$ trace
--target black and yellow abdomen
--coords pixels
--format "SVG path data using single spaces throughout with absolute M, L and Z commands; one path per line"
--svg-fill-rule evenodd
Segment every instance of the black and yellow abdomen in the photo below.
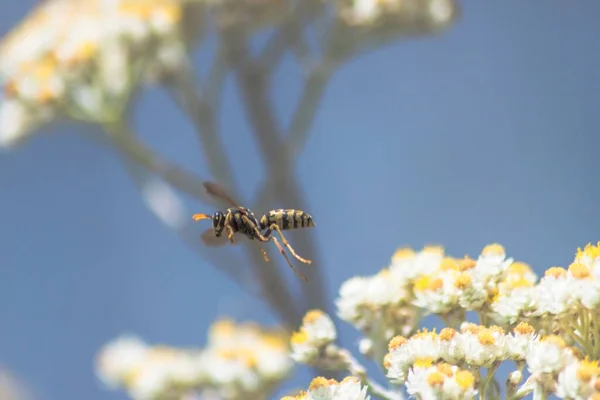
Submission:
M 312 216 L 305 212 L 300 210 L 290 209 L 279 209 L 270 211 L 260 219 L 260 229 L 262 230 L 267 229 L 275 223 L 281 230 L 287 230 L 300 228 L 313 227 L 315 226 Z

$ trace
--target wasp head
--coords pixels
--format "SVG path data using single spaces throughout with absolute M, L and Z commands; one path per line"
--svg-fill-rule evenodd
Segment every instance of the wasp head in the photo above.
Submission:
M 193 214 L 193 220 L 198 221 L 207 219 L 211 219 L 212 221 L 214 232 L 217 237 L 221 236 L 222 232 L 225 227 L 225 221 L 226 219 L 224 214 L 220 211 L 216 211 L 212 216 L 207 214 Z
M 225 217 L 223 213 L 221 211 L 217 211 L 213 214 L 212 219 L 213 227 L 215 234 L 217 237 L 221 236 L 222 232 L 224 228 L 225 221 Z

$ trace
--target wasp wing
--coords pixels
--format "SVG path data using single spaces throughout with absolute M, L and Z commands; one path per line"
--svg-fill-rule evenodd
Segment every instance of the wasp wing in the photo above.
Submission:
M 232 198 L 226 190 L 216 183 L 207 181 L 203 183 L 203 185 L 206 191 L 212 196 L 223 200 L 231 206 L 231 207 L 238 208 L 240 207 L 237 202 Z

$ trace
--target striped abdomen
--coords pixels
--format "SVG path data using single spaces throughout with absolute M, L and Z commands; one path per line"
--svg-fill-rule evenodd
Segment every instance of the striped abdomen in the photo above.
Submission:
M 273 210 L 264 215 L 260 220 L 260 230 L 268 229 L 272 224 L 276 224 L 281 230 L 286 230 L 299 228 L 314 227 L 315 225 L 311 215 L 300 210 L 288 209 L 276 209 L 278 210 Z

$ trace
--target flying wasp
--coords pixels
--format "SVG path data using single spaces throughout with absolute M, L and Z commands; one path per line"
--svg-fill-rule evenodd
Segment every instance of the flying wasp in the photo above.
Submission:
M 283 234 L 283 230 L 311 227 L 316 226 L 311 215 L 300 210 L 288 209 L 282 209 L 272 210 L 265 214 L 259 219 L 255 215 L 250 209 L 239 206 L 223 188 L 212 182 L 204 182 L 204 188 L 212 195 L 223 200 L 232 207 L 224 211 L 216 211 L 213 215 L 201 214 L 194 214 L 193 219 L 197 221 L 211 218 L 213 226 L 202 233 L 201 238 L 206 245 L 213 246 L 219 246 L 227 243 L 223 234 L 225 230 L 230 244 L 239 244 L 239 237 L 236 233 L 246 236 L 250 240 L 257 240 L 262 243 L 273 241 L 289 266 L 303 281 L 307 279 L 294 266 L 289 259 L 284 249 L 284 245 L 295 258 L 304 263 L 311 264 L 312 261 L 301 257 L 296 253 Z M 264 249 L 260 246 L 265 261 L 270 261 Z M 274 235 L 274 231 L 279 235 L 281 242 Z

